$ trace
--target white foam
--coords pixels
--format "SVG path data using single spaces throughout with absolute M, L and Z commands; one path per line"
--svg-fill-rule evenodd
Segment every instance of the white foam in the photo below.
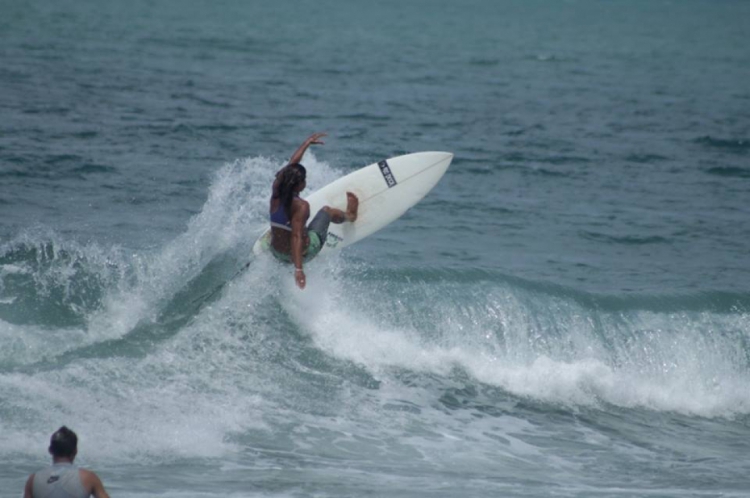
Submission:
M 711 417 L 750 413 L 750 392 L 746 388 L 750 375 L 735 342 L 720 335 L 705 333 L 708 327 L 727 329 L 747 326 L 747 318 L 708 314 L 692 315 L 672 315 L 638 312 L 623 329 L 621 316 L 596 316 L 575 304 L 549 298 L 546 316 L 539 316 L 539 302 L 533 310 L 501 289 L 482 289 L 472 310 L 450 301 L 451 289 L 440 289 L 447 296 L 432 299 L 430 289 L 420 301 L 435 304 L 440 310 L 410 310 L 424 320 L 422 324 L 396 325 L 389 323 L 388 308 L 395 296 L 372 295 L 365 285 L 342 292 L 330 267 L 308 275 L 309 293 L 288 289 L 288 311 L 295 316 L 299 326 L 310 333 L 320 348 L 335 356 L 362 365 L 376 377 L 382 378 L 394 367 L 447 376 L 453 368 L 460 368 L 481 382 L 501 387 L 515 394 L 553 403 L 590 406 L 608 403 L 623 407 L 637 407 Z M 631 336 L 631 345 L 619 344 L 617 335 Z M 606 339 L 601 335 L 603 327 L 615 339 Z M 639 332 L 638 326 L 652 331 L 646 334 Z
M 21 365 L 50 360 L 90 342 L 85 330 L 77 328 L 65 328 L 51 329 L 34 325 L 17 325 L 0 320 L 0 365 Z
M 25 416 L 11 419 L 0 443 L 3 453 L 38 454 L 40 445 L 59 425 L 70 425 L 86 441 L 96 442 L 81 452 L 89 457 L 128 462 L 143 458 L 214 457 L 236 450 L 230 435 L 264 425 L 260 417 L 262 400 L 247 389 L 253 380 L 242 375 L 242 345 L 231 329 L 234 313 L 227 311 L 220 301 L 215 307 L 205 307 L 192 323 L 168 340 L 157 343 L 142 357 L 118 356 L 117 350 L 110 350 L 102 357 L 83 358 L 48 369 L 0 374 L 0 398 L 13 401 L 7 408 Z M 0 321 L 0 340 L 4 341 L 0 362 L 27 363 L 42 362 L 83 346 L 125 337 L 142 321 L 153 321 L 165 301 L 170 299 L 214 257 L 226 250 L 249 248 L 253 241 L 252 234 L 266 225 L 268 194 L 273 175 L 280 165 L 266 158 L 251 158 L 223 166 L 216 175 L 201 213 L 191 220 L 185 233 L 154 254 L 140 253 L 124 255 L 116 248 L 101 251 L 95 246 L 79 246 L 80 260 L 94 259 L 97 264 L 90 271 L 115 267 L 120 271 L 103 291 L 102 306 L 86 314 L 85 326 L 76 329 L 21 326 Z M 47 233 L 41 237 L 29 236 L 32 244 L 50 244 L 54 248 L 75 246 Z M 42 276 L 64 286 L 77 276 L 61 268 Z M 226 287 L 232 297 L 225 302 L 235 306 L 239 299 L 248 299 L 247 290 L 237 291 L 235 282 Z M 238 308 L 246 316 L 253 311 L 244 301 Z M 259 286 L 254 296 L 259 300 L 266 290 Z M 4 270 L 20 273 L 19 267 Z

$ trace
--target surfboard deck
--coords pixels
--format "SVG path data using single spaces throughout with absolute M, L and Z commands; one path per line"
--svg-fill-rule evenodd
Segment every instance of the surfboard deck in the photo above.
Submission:
M 311 218 L 325 205 L 346 210 L 346 192 L 353 192 L 359 199 L 358 219 L 352 223 L 330 224 L 327 241 L 321 250 L 321 254 L 338 250 L 359 241 L 383 228 L 400 217 L 410 208 L 417 204 L 431 190 L 435 187 L 447 170 L 453 158 L 453 153 L 430 151 L 398 156 L 371 164 L 340 178 L 316 191 L 306 198 L 310 205 Z M 253 245 L 253 253 L 259 255 L 269 250 L 271 233 L 269 227 Z

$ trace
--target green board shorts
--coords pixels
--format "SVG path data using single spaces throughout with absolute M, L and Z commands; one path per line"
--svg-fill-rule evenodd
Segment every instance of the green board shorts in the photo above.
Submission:
M 328 235 L 328 230 L 331 219 L 329 214 L 325 211 L 321 209 L 309 224 L 307 228 L 309 240 L 309 244 L 303 257 L 303 261 L 307 262 L 311 260 L 319 254 L 325 243 Z M 270 242 L 270 237 L 263 243 L 267 245 L 271 253 L 277 260 L 288 263 L 292 262 L 290 253 L 282 253 L 274 249 Z

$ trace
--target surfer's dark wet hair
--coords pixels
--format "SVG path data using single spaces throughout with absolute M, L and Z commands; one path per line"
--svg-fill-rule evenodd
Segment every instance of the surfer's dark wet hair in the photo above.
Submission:
M 75 455 L 77 451 L 77 443 L 78 439 L 76 433 L 65 426 L 61 426 L 55 433 L 53 433 L 50 440 L 49 453 L 56 457 L 71 457 Z
M 280 181 L 278 188 L 279 197 L 282 205 L 288 218 L 291 218 L 291 212 L 292 202 L 296 194 L 297 186 L 306 180 L 306 171 L 305 167 L 298 163 L 291 163 L 282 170 Z

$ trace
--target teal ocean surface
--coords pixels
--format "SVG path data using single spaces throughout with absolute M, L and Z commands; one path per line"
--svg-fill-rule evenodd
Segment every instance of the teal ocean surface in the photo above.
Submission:
M 306 497 L 744 497 L 750 495 L 750 97 L 750 3 L 737 0 L 465 0 L 272 2 L 268 1 L 0 1 L 0 497 L 20 497 L 27 475 L 48 464 L 48 436 L 64 423 L 80 435 L 78 464 L 96 470 L 113 498 Z M 456 159 L 437 187 L 402 219 L 354 246 L 308 264 L 308 289 L 297 291 L 290 269 L 251 254 L 251 245 L 266 226 L 272 176 L 305 138 L 318 130 L 329 136 L 306 155 L 308 193 L 361 166 L 396 155 L 427 150 L 452 151 Z

